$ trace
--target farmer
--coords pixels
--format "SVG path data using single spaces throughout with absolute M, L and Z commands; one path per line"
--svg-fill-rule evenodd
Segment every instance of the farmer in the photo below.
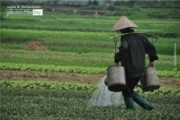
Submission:
M 144 75 L 145 61 L 145 54 L 147 53 L 149 56 L 149 66 L 153 66 L 153 64 L 154 60 L 158 60 L 158 56 L 157 56 L 155 47 L 152 45 L 144 35 L 139 33 L 135 33 L 133 29 L 137 27 L 138 26 L 124 16 L 123 15 L 117 23 L 116 23 L 112 29 L 112 31 L 122 32 L 121 39 L 121 44 L 119 48 L 119 52 L 115 54 L 114 59 L 115 65 L 119 65 L 119 62 L 121 62 L 121 65 L 125 68 L 126 80 L 126 84 L 127 88 L 122 91 L 122 94 L 124 98 L 125 104 L 127 109 L 135 109 L 134 105 L 134 101 L 138 104 L 143 108 L 148 110 L 152 110 L 153 108 L 145 99 L 135 92 L 134 91 L 135 86 L 137 85 L 140 80 Z

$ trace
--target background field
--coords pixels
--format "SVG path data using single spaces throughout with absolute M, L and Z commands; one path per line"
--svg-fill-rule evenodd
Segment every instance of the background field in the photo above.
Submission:
M 106 67 L 113 64 L 114 48 L 114 41 L 110 37 L 119 34 L 110 31 L 115 22 L 119 19 L 118 17 L 102 16 L 97 17 L 91 16 L 85 16 L 80 17 L 80 15 L 65 15 L 61 13 L 44 13 L 43 17 L 17 17 L 5 16 L 5 20 L 2 21 L 1 38 L 1 62 L 7 62 L 24 63 L 29 64 L 38 62 L 41 58 L 41 62 L 37 64 L 49 64 L 78 66 L 99 67 Z M 176 30 L 180 24 L 178 20 L 160 20 L 156 19 L 146 20 L 134 20 L 134 22 L 140 27 L 135 31 L 151 34 L 158 37 L 160 39 L 149 38 L 150 42 L 155 42 L 156 49 L 160 59 L 156 62 L 156 66 L 158 70 L 173 70 L 174 66 L 174 54 L 176 54 L 176 61 L 180 61 L 179 60 L 179 42 L 180 33 Z M 32 41 L 37 41 L 44 45 L 48 50 L 43 52 L 29 51 L 25 50 L 27 46 L 27 44 Z M 179 68 L 179 63 L 177 62 L 176 67 Z M 120 43 L 118 39 L 117 48 Z M 55 17 L 49 17 L 49 15 L 54 16 Z
M 44 10 L 43 16 L 6 16 L 5 13 L 6 6 L 1 6 L 0 21 L 1 19 L 0 38 L 0 81 L 1 97 L 0 118 L 18 120 L 24 119 L 51 120 L 67 120 L 71 119 L 76 120 L 115 120 L 119 117 L 129 120 L 169 120 L 179 120 L 180 118 L 178 111 L 180 111 L 179 105 L 180 97 L 180 91 L 179 87 L 180 83 L 180 45 L 180 30 L 179 32 L 180 23 L 178 17 L 179 11 L 175 8 L 179 6 L 173 6 L 166 8 L 144 8 L 142 4 L 135 7 L 110 6 L 107 10 L 108 14 L 100 15 L 94 15 L 96 9 L 99 10 L 103 9 L 97 6 L 69 7 L 63 7 L 55 6 L 55 12 L 51 12 L 52 6 L 42 6 Z M 121 16 L 124 15 L 131 19 L 139 27 L 134 31 L 150 34 L 158 37 L 158 40 L 149 37 L 149 39 L 155 46 L 160 59 L 154 63 L 161 83 L 161 88 L 153 92 L 149 92 L 143 93 L 141 89 L 137 88 L 134 90 L 150 101 L 156 109 L 152 111 L 145 111 L 136 105 L 136 112 L 126 110 L 125 106 L 88 108 L 87 105 L 92 96 L 93 92 L 97 87 L 98 80 L 106 74 L 107 67 L 114 64 L 113 59 L 115 51 L 114 40 L 110 39 L 111 36 L 118 35 L 119 33 L 109 31 Z M 75 9 L 89 14 L 83 14 L 79 12 L 73 13 Z M 117 47 L 121 44 L 118 37 Z M 172 4 L 163 4 L 167 6 Z M 148 57 L 146 62 L 148 65 Z M 119 11 L 124 11 L 124 14 Z

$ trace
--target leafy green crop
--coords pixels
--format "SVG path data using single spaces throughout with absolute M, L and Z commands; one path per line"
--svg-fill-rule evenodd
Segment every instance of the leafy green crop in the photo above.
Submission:
M 155 109 L 151 111 L 147 111 L 141 108 L 135 103 L 136 111 L 126 110 L 124 105 L 113 107 L 95 107 L 89 108 L 87 106 L 92 96 L 93 92 L 92 90 L 78 90 L 70 89 L 70 84 L 68 83 L 60 85 L 66 86 L 69 90 L 63 89 L 58 89 L 51 88 L 41 89 L 43 85 L 44 87 L 48 85 L 53 86 L 57 83 L 58 85 L 54 87 L 58 87 L 59 83 L 49 82 L 50 83 L 42 82 L 28 82 L 22 81 L 24 82 L 6 81 L 1 82 L 1 86 L 0 97 L 1 101 L 0 108 L 0 117 L 2 120 L 9 119 L 17 119 L 19 120 L 24 119 L 31 120 L 33 119 L 42 120 L 46 119 L 51 120 L 72 120 L 70 119 L 77 120 L 116 120 L 118 117 L 127 120 L 168 120 L 166 119 L 175 120 L 180 120 L 179 108 L 180 110 L 180 88 L 165 88 L 161 87 L 160 89 L 153 92 L 149 92 L 143 93 L 138 87 L 134 90 L 147 99 L 155 108 Z M 76 83 L 71 83 L 72 86 L 80 86 Z M 30 86 L 40 86 L 38 87 L 28 88 L 27 85 Z M 21 84 L 26 88 L 16 87 Z M 90 84 L 86 86 L 91 86 Z
M 12 70 L 29 71 L 35 71 L 56 72 L 74 73 L 93 74 L 102 73 L 106 73 L 107 68 L 105 67 L 91 67 L 75 66 L 63 66 L 49 65 L 45 65 L 29 64 L 23 64 L 7 63 L 1 63 L 0 66 L 0 70 Z M 180 77 L 180 72 L 178 71 L 171 70 L 173 71 L 171 71 L 163 70 L 161 71 L 157 71 L 158 76 L 161 77 Z
M 10 87 L 14 88 L 31 89 L 48 89 L 65 90 L 67 91 L 72 90 L 89 91 L 91 91 L 95 89 L 96 87 L 96 85 L 90 84 L 86 84 L 69 82 L 54 82 L 50 81 L 52 82 L 36 81 L 15 81 L 1 80 L 0 83 L 0 87 Z

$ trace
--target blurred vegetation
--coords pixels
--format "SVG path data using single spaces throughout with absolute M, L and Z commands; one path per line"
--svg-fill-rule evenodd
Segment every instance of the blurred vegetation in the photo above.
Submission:
M 90 0 L 86 2 L 84 1 L 76 3 L 74 2 L 65 2 L 62 4 L 56 4 L 59 2 L 51 2 L 49 3 L 44 0 L 44 2 L 40 3 L 34 3 L 34 5 L 40 5 L 46 11 L 52 12 L 52 8 L 55 8 L 55 12 L 61 12 L 65 13 L 65 12 L 69 13 L 73 13 L 74 10 L 77 10 L 77 13 L 81 11 L 86 10 L 100 11 L 101 13 L 100 12 L 101 15 L 120 16 L 124 15 L 125 16 L 129 16 L 129 18 L 139 19 L 149 18 L 168 19 L 180 19 L 180 12 L 179 7 L 180 1 L 168 1 L 160 0 L 162 1 L 157 0 L 151 1 L 147 1 L 135 0 L 137 1 L 131 0 L 127 1 L 123 1 L 115 0 L 117 1 L 107 0 L 106 7 L 102 1 L 96 0 Z M 17 2 L 1 1 L 1 11 L 5 12 L 5 7 L 9 5 L 16 5 L 23 4 L 28 5 L 33 4 L 33 2 L 29 3 L 30 2 L 24 3 L 26 2 Z M 62 10 L 65 9 L 66 11 Z M 93 13 L 92 11 L 91 14 Z M 87 13 L 82 13 L 85 14 Z M 59 0 L 55 0 L 57 1 Z
M 6 62 L 13 63 L 15 62 L 20 63 L 23 61 L 34 64 L 40 62 L 44 64 L 53 64 L 55 63 L 63 65 L 63 64 L 83 66 L 99 66 L 97 67 L 108 66 L 113 60 L 114 46 L 114 42 L 109 38 L 120 33 L 112 32 L 110 31 L 113 26 L 122 15 L 126 16 L 132 20 L 139 28 L 135 29 L 136 32 L 151 34 L 160 38 L 155 44 L 158 55 L 166 55 L 171 58 L 173 58 L 174 52 L 174 46 L 176 42 L 176 47 L 177 60 L 178 62 L 180 53 L 179 49 L 179 45 L 180 31 L 177 29 L 180 27 L 180 23 L 176 16 L 179 16 L 179 11 L 177 5 L 171 5 L 174 7 L 169 7 L 165 4 L 166 8 L 160 7 L 150 7 L 144 6 L 143 2 L 140 4 L 134 4 L 133 6 L 129 6 L 124 3 L 124 5 L 112 4 L 108 6 L 105 14 L 95 15 L 95 11 L 103 11 L 103 6 L 96 5 L 92 4 L 91 5 L 74 7 L 70 6 L 55 6 L 55 10 L 53 13 L 51 10 L 52 6 L 43 5 L 43 16 L 27 16 L 6 16 L 4 11 L 6 10 L 7 6 L 2 6 L 0 14 L 1 24 L 1 35 L 0 39 L 1 45 L 1 56 L 0 57 L 2 62 Z M 33 58 L 21 58 L 25 56 L 23 55 L 18 58 L 14 58 L 20 54 L 11 53 L 11 51 L 24 51 L 28 43 L 34 41 L 38 41 L 42 43 L 49 50 L 51 54 L 58 52 L 62 53 L 64 52 L 68 52 L 67 54 L 73 53 L 77 54 L 83 57 L 74 57 L 70 59 L 74 61 L 63 60 L 59 61 L 59 57 L 58 59 L 51 57 L 47 59 Z M 163 62 L 167 60 L 161 58 L 156 65 L 158 69 L 172 70 L 174 66 L 173 65 L 173 59 L 168 58 L 168 62 Z M 2 52 L 2 51 L 7 51 L 15 56 L 6 57 L 8 55 Z M 31 53 L 35 54 L 35 51 L 31 51 L 27 54 Z M 92 54 L 90 57 L 86 57 L 89 53 Z M 85 12 L 82 14 L 78 11 Z M 120 44 L 118 39 L 118 46 Z M 106 57 L 100 57 L 100 55 L 104 56 Z M 79 58 L 78 61 L 74 59 Z M 177 66 L 179 70 L 179 63 Z M 74 12 L 75 9 L 78 12 Z M 87 55 L 85 57 L 82 55 Z M 152 40 L 151 38 L 148 40 Z

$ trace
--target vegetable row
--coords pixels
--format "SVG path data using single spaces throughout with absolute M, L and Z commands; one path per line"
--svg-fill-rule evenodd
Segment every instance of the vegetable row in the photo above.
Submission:
M 34 71 L 51 72 L 57 72 L 74 73 L 91 74 L 106 73 L 107 67 L 91 67 L 75 66 L 64 66 L 50 65 L 46 65 L 30 64 L 24 64 L 8 63 L 1 63 L 0 66 L 0 70 L 12 70 L 29 71 Z M 176 78 L 180 77 L 180 72 L 177 70 L 172 70 L 170 71 L 164 70 L 160 71 L 157 71 L 158 76 L 161 77 L 176 77 Z

